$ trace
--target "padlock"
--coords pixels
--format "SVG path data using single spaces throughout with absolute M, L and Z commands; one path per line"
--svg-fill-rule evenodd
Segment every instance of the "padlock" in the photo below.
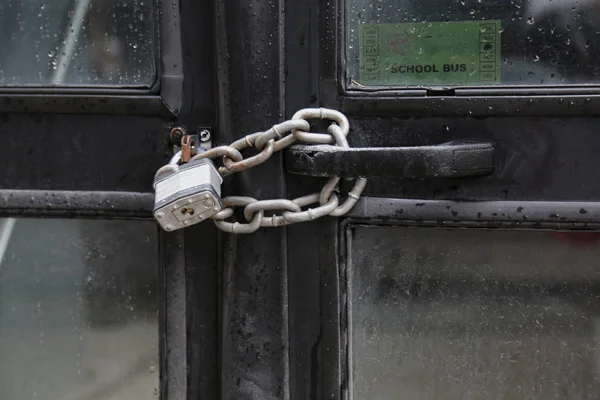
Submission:
M 172 231 L 193 225 L 213 216 L 222 210 L 221 190 L 222 178 L 211 160 L 207 159 L 194 160 L 178 166 L 179 157 L 175 156 L 169 165 L 162 168 L 158 171 L 154 181 L 155 196 L 154 217 L 165 231 Z

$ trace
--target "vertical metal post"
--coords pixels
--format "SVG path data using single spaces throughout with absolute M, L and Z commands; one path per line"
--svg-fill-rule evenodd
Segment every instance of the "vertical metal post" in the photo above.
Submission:
M 223 287 L 228 289 L 223 301 L 222 386 L 221 398 L 226 399 L 246 399 L 289 400 L 289 361 L 286 229 L 271 229 L 237 237 Z M 230 142 L 252 132 L 263 129 L 283 120 L 285 113 L 285 93 L 283 0 L 252 2 L 251 6 L 241 6 L 238 0 L 217 1 L 217 50 L 219 77 L 219 122 L 222 142 Z M 234 193 L 259 198 L 285 198 L 285 184 L 281 156 L 277 153 L 269 162 L 254 170 L 233 177 L 224 187 L 224 193 Z
M 162 257 L 161 270 L 161 280 L 163 284 L 161 298 L 162 306 L 160 311 L 161 341 L 160 353 L 161 365 L 161 399 L 176 400 L 186 400 L 188 389 L 188 370 L 187 355 L 188 351 L 187 332 L 186 267 L 184 248 L 184 231 L 178 231 L 171 233 L 161 232 L 160 244 Z

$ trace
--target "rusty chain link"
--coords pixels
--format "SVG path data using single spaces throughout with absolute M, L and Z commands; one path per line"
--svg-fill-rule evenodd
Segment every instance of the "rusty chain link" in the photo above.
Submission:
M 218 146 L 191 157 L 190 161 L 207 158 L 212 159 L 222 157 L 223 165 L 219 169 L 219 173 L 224 176 L 257 166 L 267 161 L 274 153 L 285 149 L 297 142 L 312 144 L 332 144 L 345 148 L 350 147 L 346 138 L 349 132 L 349 123 L 344 114 L 335 110 L 320 108 L 299 110 L 291 119 L 275 125 L 268 130 L 247 135 L 228 146 Z M 226 232 L 238 234 L 253 233 L 261 227 L 276 227 L 314 220 L 328 215 L 338 217 L 348 213 L 357 202 L 367 182 L 366 178 L 358 176 L 352 189 L 342 203 L 335 192 L 341 177 L 332 177 L 326 183 L 321 191 L 291 200 L 284 199 L 258 200 L 251 197 L 231 196 L 223 199 L 223 210 L 212 217 L 217 227 Z M 320 119 L 332 121 L 325 133 L 311 133 L 308 119 Z M 243 216 L 249 222 L 245 223 L 226 221 L 233 216 L 235 207 L 244 207 Z M 241 151 L 251 147 L 259 151 L 256 155 L 246 158 L 241 155 Z M 273 215 L 265 217 L 265 211 L 275 211 Z

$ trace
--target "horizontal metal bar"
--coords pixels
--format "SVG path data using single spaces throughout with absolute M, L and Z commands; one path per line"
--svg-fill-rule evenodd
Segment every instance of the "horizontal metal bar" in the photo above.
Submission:
M 512 86 L 514 87 L 483 87 L 461 88 L 455 88 L 454 92 L 455 96 L 542 96 L 557 95 L 561 96 L 568 95 L 582 95 L 584 96 L 600 94 L 600 88 L 596 85 L 582 85 L 578 86 L 543 87 Z
M 404 117 L 439 117 L 444 116 L 455 117 L 530 116 L 551 116 L 600 115 L 600 95 L 586 92 L 586 94 L 508 95 L 469 95 L 417 97 L 408 97 L 396 96 L 380 93 L 373 93 L 368 96 L 354 97 L 345 97 L 339 96 L 325 103 L 353 116 L 388 116 L 397 118 Z
M 57 94 L 26 93 L 16 94 L 0 94 L 0 112 L 10 112 L 84 114 L 112 114 L 135 115 L 145 115 L 171 117 L 179 110 L 170 110 L 161 96 L 155 95 L 133 94 L 124 95 L 106 94 L 93 94 L 85 95 L 69 93 Z
M 0 216 L 47 216 L 70 217 L 117 218 L 151 218 L 154 202 L 154 194 L 150 193 L 125 192 L 63 191 L 14 190 L 0 190 Z
M 392 220 L 467 221 L 527 222 L 578 223 L 600 223 L 600 202 L 560 202 L 538 201 L 459 201 L 400 199 L 367 197 L 363 197 L 347 215 L 352 218 Z
M 60 86 L 56 85 L 29 87 L 0 87 L 0 96 L 13 95 L 41 95 L 54 96 L 69 95 L 88 96 L 117 95 L 121 96 L 132 95 L 150 95 L 160 93 L 156 90 L 153 91 L 150 87 L 144 86 L 121 86 L 99 85 L 94 86 L 76 85 L 69 84 L 69 86 Z
M 390 86 L 360 86 L 354 85 L 349 87 L 344 91 L 344 95 L 351 97 L 421 97 L 434 95 L 438 92 L 447 96 L 515 96 L 524 95 L 529 96 L 566 95 L 587 95 L 600 94 L 600 87 L 597 85 L 546 86 L 547 87 L 535 86 L 501 86 L 457 87 L 458 86 L 431 87 L 415 89 Z
M 429 146 L 399 147 L 347 148 L 326 145 L 306 146 L 294 146 L 285 154 L 285 165 L 288 172 L 298 174 L 314 176 L 392 176 L 400 178 L 452 178 L 487 175 L 493 171 L 494 163 L 494 149 L 492 143 L 460 142 L 450 142 L 444 144 Z
M 423 97 L 427 96 L 427 90 L 420 88 L 418 89 L 412 88 L 384 87 L 370 87 L 366 86 L 362 87 L 354 85 L 344 91 L 344 94 L 349 97 L 368 97 L 372 96 L 377 97 L 384 97 L 388 96 L 401 97 Z

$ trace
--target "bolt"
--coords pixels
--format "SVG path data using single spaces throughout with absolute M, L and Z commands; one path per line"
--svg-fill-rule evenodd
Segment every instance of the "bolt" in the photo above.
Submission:
M 158 213 L 156 216 L 158 217 L 156 218 L 160 218 L 159 219 L 164 217 L 164 214 L 163 213 Z
M 211 133 L 207 130 L 202 130 L 199 134 L 199 135 L 201 142 L 209 142 L 211 139 Z
M 186 135 L 186 131 L 184 128 L 180 127 L 174 127 L 171 131 L 169 135 L 170 139 L 174 145 L 179 145 L 181 144 L 181 140 L 184 135 Z

